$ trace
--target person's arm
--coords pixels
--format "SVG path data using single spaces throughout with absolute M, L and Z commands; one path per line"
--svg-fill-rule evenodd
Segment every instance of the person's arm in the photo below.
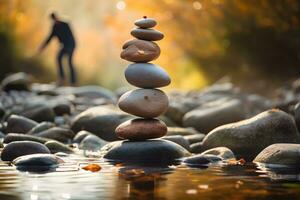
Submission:
M 49 35 L 39 48 L 38 52 L 39 50 L 39 54 L 40 53 L 44 50 L 49 43 L 53 37 L 54 35 L 55 37 L 55 27 L 53 26 L 51 33 Z

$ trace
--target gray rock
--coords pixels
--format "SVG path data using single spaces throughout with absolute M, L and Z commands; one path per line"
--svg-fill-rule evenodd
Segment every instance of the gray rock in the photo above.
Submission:
M 235 159 L 235 157 L 232 151 L 226 147 L 215 147 L 217 148 L 210 149 L 205 151 L 200 154 L 203 155 L 215 155 L 220 157 L 225 160 L 234 159 Z
M 168 106 L 168 98 L 166 94 L 162 91 L 157 89 L 135 89 L 137 90 L 132 90 L 126 93 L 120 97 L 118 104 L 120 109 L 124 111 L 133 115 L 145 118 L 153 118 L 157 117 L 162 114 L 167 110 Z
M 107 142 L 98 137 L 94 135 L 89 135 L 85 137 L 81 142 L 79 146 L 80 149 L 91 151 L 99 151 L 103 146 L 107 144 Z
M 55 127 L 55 124 L 51 122 L 42 122 L 38 124 L 30 130 L 27 134 L 31 134 L 33 135 L 49 129 Z
M 78 115 L 72 120 L 71 129 L 76 133 L 82 130 L 85 130 L 90 132 L 107 141 L 113 141 L 118 140 L 114 132 L 117 126 L 121 124 L 123 122 L 133 117 L 116 109 L 116 107 L 108 106 L 99 106 L 97 107 L 93 107 L 83 112 Z
M 52 109 L 53 109 L 54 112 L 56 116 L 70 115 L 71 114 L 72 106 L 69 102 L 62 102 L 55 104 Z
M 205 155 L 199 154 L 201 155 L 196 155 L 188 157 L 183 159 L 183 163 L 184 163 L 189 166 L 196 167 L 201 167 L 201 166 L 205 167 L 211 164 L 213 164 L 222 161 L 222 158 L 218 156 L 214 155 Z
M 18 90 L 18 91 L 22 90 L 29 91 L 30 83 L 30 77 L 26 74 L 22 72 L 18 73 L 16 73 L 8 76 L 4 79 L 2 80 L 1 85 L 2 90 L 5 91 Z
M 59 141 L 65 143 L 67 143 L 73 139 L 75 135 L 73 131 L 65 128 L 55 127 L 48 129 L 42 132 L 35 134 L 36 136 L 41 137 L 47 138 Z
M 182 136 L 180 135 L 175 135 L 171 136 L 165 136 L 161 138 L 165 140 L 171 141 L 181 146 L 187 150 L 189 151 L 191 149 L 189 148 L 190 146 L 189 142 Z
M 239 121 L 243 119 L 245 119 L 246 115 L 245 111 L 243 109 L 242 103 L 240 100 L 234 99 L 229 101 L 218 104 L 220 105 L 202 106 L 189 112 L 184 115 L 183 121 L 183 125 L 186 127 L 193 127 L 199 131 L 206 134 L 207 133 L 218 126 L 230 123 Z
M 203 152 L 203 143 L 201 142 L 196 142 L 198 143 L 194 143 L 190 145 L 190 152 L 193 153 L 199 153 Z
M 49 141 L 45 143 L 45 145 L 50 151 L 50 152 L 54 154 L 55 153 L 59 152 L 68 153 L 68 154 L 73 153 L 73 149 L 66 145 L 60 142 L 56 141 Z
M 6 145 L 2 151 L 1 154 L 1 159 L 4 161 L 11 161 L 20 156 L 32 154 L 42 153 L 46 154 L 50 154 L 50 152 L 48 148 L 44 145 L 37 142 L 29 141 L 19 141 L 15 142 L 12 142 Z
M 267 147 L 261 152 L 257 155 L 253 162 L 263 163 L 268 164 L 273 164 L 288 165 L 299 166 L 300 162 L 300 144 L 276 143 L 278 144 L 274 144 Z
M 160 40 L 164 38 L 164 34 L 159 31 L 152 29 L 146 29 L 136 28 L 131 31 L 131 35 L 135 37 L 136 38 L 143 40 L 152 41 L 156 41 Z
M 55 169 L 61 163 L 63 163 L 63 160 L 58 157 L 54 155 L 48 154 L 30 154 L 32 155 L 27 155 L 21 156 L 13 160 L 13 164 L 17 167 L 18 170 L 23 171 L 46 171 Z
M 21 115 L 28 118 L 38 122 L 49 121 L 49 122 L 53 122 L 55 117 L 55 114 L 53 110 L 50 106 L 43 104 L 30 104 L 32 105 L 27 105 L 27 106 L 24 111 L 23 111 L 19 114 Z
M 188 144 L 193 144 L 198 142 L 202 142 L 205 136 L 204 134 L 196 134 L 192 135 L 184 136 L 184 138 L 190 143 Z
M 155 88 L 164 87 L 170 84 L 171 80 L 167 72 L 162 68 L 160 66 L 149 63 L 133 63 L 128 66 L 125 71 L 125 77 L 126 79 L 130 84 L 140 88 Z
M 169 106 L 165 115 L 177 124 L 182 125 L 182 120 L 185 114 L 190 111 L 199 106 L 199 102 L 194 99 L 188 98 L 187 97 L 182 99 L 180 98 L 173 98 L 173 96 L 170 100 Z
M 250 161 L 260 152 L 265 148 L 270 145 L 276 143 L 297 143 L 300 141 L 300 137 L 294 120 L 291 116 L 284 112 L 279 110 L 269 110 L 264 112 L 249 119 L 238 122 L 225 125 L 219 127 L 213 130 L 204 138 L 203 143 L 203 147 L 205 150 L 217 147 L 223 146 L 231 149 L 237 158 L 243 158 L 248 161 Z
M 73 139 L 73 142 L 76 143 L 80 143 L 83 139 L 89 135 L 92 135 L 92 133 L 84 130 L 83 131 L 79 131 L 75 136 Z
M 29 131 L 38 124 L 38 123 L 32 120 L 22 116 L 14 115 L 12 115 L 8 118 L 7 123 L 6 132 L 9 133 L 26 133 Z
M 149 18 L 145 17 L 144 18 L 137 20 L 134 22 L 135 25 L 141 28 L 147 29 L 148 28 L 153 28 L 157 24 L 156 20 L 152 19 L 154 18 Z
M 31 135 L 23 134 L 10 133 L 6 135 L 3 142 L 6 144 L 17 141 L 32 141 L 44 144 L 46 142 L 50 140 L 45 138 L 44 138 Z
M 135 142 L 125 141 L 119 141 L 113 142 L 108 144 L 102 148 L 104 154 L 104 158 L 114 161 L 132 162 L 157 164 L 168 163 L 172 163 L 178 159 L 191 154 L 179 145 L 173 142 L 159 139 L 155 140 L 151 140 Z

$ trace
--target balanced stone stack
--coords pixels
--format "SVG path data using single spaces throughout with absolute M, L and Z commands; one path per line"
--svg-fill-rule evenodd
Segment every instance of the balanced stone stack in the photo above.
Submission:
M 131 120 L 126 121 L 118 126 L 115 131 L 118 137 L 126 140 L 112 142 L 103 147 L 104 158 L 114 161 L 160 164 L 172 163 L 178 159 L 190 154 L 183 147 L 173 142 L 161 139 L 157 139 L 167 134 L 167 127 L 165 123 L 157 118 L 167 110 L 169 103 L 167 95 L 162 90 L 155 89 L 169 85 L 171 81 L 169 76 L 166 71 L 157 65 L 149 63 L 159 57 L 160 53 L 160 47 L 152 41 L 162 40 L 164 36 L 160 31 L 152 29 L 157 24 L 155 20 L 145 17 L 136 21 L 135 24 L 138 28 L 133 29 L 131 33 L 136 39 L 130 40 L 123 45 L 123 50 L 121 54 L 121 58 L 134 63 L 129 65 L 125 71 L 126 80 L 131 84 L 139 88 L 125 93 L 120 98 L 118 103 L 121 110 L 139 117 Z
M 118 126 L 115 131 L 118 137 L 122 139 L 135 140 L 144 140 L 158 138 L 164 136 L 167 132 L 167 127 L 164 122 L 156 118 L 163 114 L 168 109 L 168 98 L 166 94 L 157 88 L 163 87 L 169 85 L 171 81 L 169 76 L 164 69 L 157 65 L 148 63 L 158 58 L 160 54 L 160 47 L 154 42 L 163 39 L 164 34 L 154 29 L 157 23 L 154 19 L 145 17 L 142 19 L 135 21 L 136 28 L 131 31 L 131 35 L 137 38 L 127 41 L 123 46 L 123 50 L 121 54 L 121 58 L 134 63 L 129 65 L 125 71 L 125 77 L 128 82 L 133 85 L 141 89 L 132 90 L 122 95 L 119 100 L 119 108 L 125 112 L 140 117 L 132 120 L 127 121 Z

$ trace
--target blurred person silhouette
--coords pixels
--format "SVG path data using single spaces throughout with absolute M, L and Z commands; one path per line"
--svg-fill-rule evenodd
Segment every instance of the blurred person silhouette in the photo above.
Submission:
M 58 67 L 58 72 L 59 78 L 57 82 L 57 85 L 61 86 L 65 84 L 65 74 L 63 64 L 63 58 L 67 56 L 70 74 L 70 81 L 71 85 L 75 85 L 77 81 L 76 72 L 73 63 L 73 54 L 76 47 L 76 43 L 71 29 L 68 23 L 61 20 L 55 12 L 50 13 L 50 17 L 53 22 L 52 30 L 48 37 L 46 39 L 41 45 L 38 52 L 41 53 L 47 46 L 52 39 L 56 37 L 58 40 L 61 46 L 56 58 Z

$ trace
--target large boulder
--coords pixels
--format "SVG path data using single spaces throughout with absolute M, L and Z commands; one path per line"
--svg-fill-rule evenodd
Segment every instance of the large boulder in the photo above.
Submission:
M 217 147 L 223 146 L 231 149 L 237 158 L 243 158 L 250 161 L 262 150 L 268 146 L 275 143 L 296 143 L 300 142 L 300 137 L 293 117 L 282 111 L 273 109 L 266 111 L 246 120 L 221 126 L 213 130 L 205 137 L 203 141 L 202 148 L 205 150 Z
M 189 155 L 189 152 L 179 145 L 173 142 L 159 139 L 154 139 L 156 140 L 138 141 L 139 142 L 133 141 L 118 141 L 108 144 L 102 148 L 104 154 L 104 158 L 115 161 L 130 162 L 158 164 L 167 163 L 172 163 L 178 159 Z
M 239 121 L 245 119 L 246 115 L 241 101 L 237 99 L 233 99 L 228 101 L 212 103 L 206 106 L 204 105 L 197 108 L 185 114 L 183 118 L 183 125 L 186 127 L 193 127 L 199 131 L 206 134 L 213 129 L 221 125 L 225 124 Z
M 115 131 L 116 127 L 127 120 L 132 118 L 131 116 L 123 112 L 119 111 L 116 107 L 112 106 L 99 106 L 95 107 L 92 107 L 76 116 L 72 121 L 71 125 L 71 129 L 76 133 L 82 130 L 85 130 L 90 132 L 96 135 L 105 140 L 109 141 L 113 141 L 118 140 L 117 136 L 115 135 Z
M 295 165 L 299 166 L 300 162 L 300 144 L 299 144 L 277 143 L 269 146 L 259 153 L 254 160 L 254 162 L 269 164 L 291 165 Z

